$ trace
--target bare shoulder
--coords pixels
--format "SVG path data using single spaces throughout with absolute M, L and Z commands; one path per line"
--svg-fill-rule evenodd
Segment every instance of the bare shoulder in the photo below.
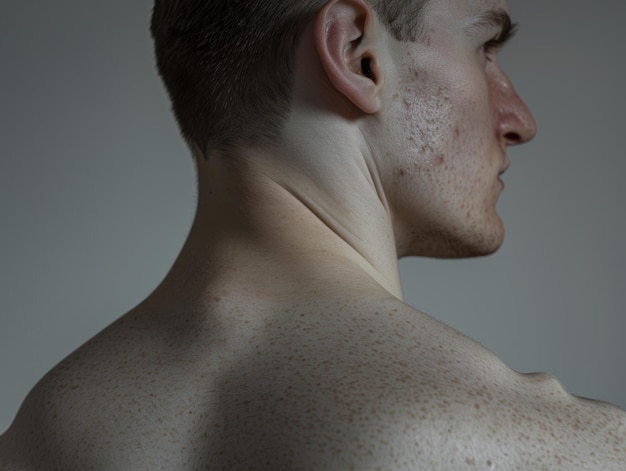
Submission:
M 283 464 L 291 469 L 430 469 L 435 470 L 466 469 L 542 469 L 557 470 L 622 469 L 626 454 L 625 412 L 610 405 L 576 398 L 568 394 L 555 379 L 547 375 L 522 375 L 512 370 L 476 342 L 420 313 L 391 300 L 372 308 L 346 309 L 332 318 L 319 313 L 307 320 L 308 313 L 268 327 L 274 346 L 257 350 L 240 365 L 229 381 L 228 407 L 220 407 L 224 414 L 220 423 L 229 425 L 229 431 L 220 436 L 231 446 L 222 448 L 223 456 L 234 470 L 246 455 L 268 458 L 282 456 Z M 236 445 L 238 433 L 262 438 L 256 451 Z
M 519 375 L 476 342 L 393 299 L 373 303 L 316 301 L 305 305 L 223 315 L 223 309 L 209 322 L 157 329 L 132 316 L 110 328 L 59 365 L 34 388 L 9 432 L 0 438 L 0 469 L 28 471 L 27 457 L 38 463 L 58 463 L 58 469 L 169 469 L 347 470 L 354 469 L 436 470 L 479 469 L 619 470 L 626 459 L 625 412 L 606 404 L 576 398 L 566 393 L 557 381 L 546 375 Z

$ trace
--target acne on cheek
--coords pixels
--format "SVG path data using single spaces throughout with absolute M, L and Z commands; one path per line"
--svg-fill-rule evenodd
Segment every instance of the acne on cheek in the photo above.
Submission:
M 460 134 L 458 127 L 454 127 L 454 121 L 451 112 L 452 108 L 449 97 L 444 89 L 440 88 L 427 97 L 419 96 L 415 90 L 407 87 L 403 104 L 403 121 L 402 125 L 407 127 L 405 134 L 406 138 L 407 151 L 405 155 L 413 156 L 411 167 L 417 167 L 423 171 L 429 168 L 441 167 L 446 163 L 447 159 L 446 153 L 452 143 L 457 140 Z M 402 168 L 401 176 L 407 175 L 409 168 Z
M 440 171 L 446 172 L 448 170 L 446 154 L 440 153 L 433 156 L 429 156 L 422 160 L 412 162 L 411 165 L 402 167 L 397 170 L 397 175 L 402 179 L 409 179 L 413 181 L 414 177 L 425 178 L 436 169 L 441 169 Z

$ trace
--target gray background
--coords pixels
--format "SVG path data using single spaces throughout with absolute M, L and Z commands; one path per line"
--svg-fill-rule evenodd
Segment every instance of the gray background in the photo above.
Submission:
M 0 218 L 0 433 L 8 426 L 25 394 L 46 371 L 86 340 L 143 299 L 164 276 L 186 236 L 194 211 L 195 185 L 191 160 L 177 133 L 162 86 L 154 70 L 148 27 L 150 0 L 59 0 L 52 2 L 25 0 L 1 0 L 0 7 Z M 505 178 L 507 185 L 499 207 L 509 232 L 503 249 L 494 257 L 465 261 L 405 260 L 401 264 L 407 301 L 479 340 L 519 371 L 551 371 L 572 393 L 603 399 L 626 407 L 624 280 L 626 222 L 621 184 L 626 172 L 623 141 L 625 124 L 623 20 L 626 16 L 626 1 L 512 0 L 513 17 L 523 25 L 519 35 L 502 55 L 502 62 L 536 116 L 540 131 L 533 143 L 510 151 L 513 164 Z

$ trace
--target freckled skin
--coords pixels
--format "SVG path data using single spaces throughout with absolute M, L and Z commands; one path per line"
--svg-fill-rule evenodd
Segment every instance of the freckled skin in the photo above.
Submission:
M 369 121 L 329 119 L 340 111 L 320 109 L 320 103 L 346 103 L 326 81 L 317 89 L 311 78 L 322 68 L 308 28 L 298 52 L 294 109 L 285 129 L 284 145 L 271 156 L 251 150 L 237 165 L 226 165 L 219 157 L 198 161 L 199 191 L 197 215 L 183 250 L 166 278 L 147 299 L 62 361 L 31 390 L 10 429 L 0 437 L 0 471 L 64 470 L 175 470 L 344 471 L 348 470 L 441 471 L 476 470 L 623 471 L 626 460 L 626 413 L 611 405 L 572 397 L 549 375 L 516 373 L 476 342 L 403 303 L 397 269 L 397 255 L 410 254 L 448 257 L 485 254 L 498 247 L 504 233 L 494 207 L 501 189 L 496 178 L 505 162 L 506 146 L 532 138 L 533 120 L 496 64 L 479 55 L 482 38 L 471 41 L 457 34 L 469 15 L 486 8 L 508 8 L 502 0 L 433 0 L 426 17 L 427 37 L 420 45 L 391 44 L 383 55 L 394 58 L 393 68 L 386 65 L 382 107 Z M 341 2 L 330 18 L 347 18 L 351 11 Z
M 567 394 L 555 380 L 545 375 L 523 376 L 511 370 L 475 342 L 381 292 L 362 293 L 363 284 L 350 291 L 359 297 L 320 291 L 303 296 L 298 304 L 256 302 L 254 318 L 250 318 L 248 304 L 226 288 L 219 290 L 219 299 L 189 309 L 179 322 L 150 306 L 136 309 L 88 343 L 48 374 L 27 398 L 19 423 L 9 439 L 21 442 L 29 464 L 10 469 L 170 469 L 347 470 L 351 469 L 438 470 L 474 469 L 621 470 L 626 452 L 626 421 L 622 412 L 608 405 L 577 399 Z M 193 310 L 206 310 L 194 316 Z
M 432 3 L 427 16 L 431 21 L 425 27 L 426 41 L 398 45 L 396 49 L 397 60 L 406 66 L 396 85 L 401 91 L 384 114 L 384 126 L 375 132 L 380 132 L 381 154 L 386 157 L 381 166 L 393 161 L 395 167 L 389 169 L 389 180 L 392 184 L 387 194 L 397 219 L 395 229 L 401 254 L 458 257 L 492 253 L 501 245 L 504 235 L 502 222 L 496 212 L 496 204 L 502 188 L 497 176 L 507 165 L 506 147 L 510 144 L 507 132 L 514 127 L 523 141 L 535 132 L 523 125 L 529 112 L 521 102 L 494 57 L 487 61 L 480 49 L 481 43 L 477 38 L 469 43 L 462 27 L 479 4 L 497 8 L 507 7 L 503 2 L 450 2 L 442 8 L 441 2 Z M 508 108 L 517 101 L 518 105 Z

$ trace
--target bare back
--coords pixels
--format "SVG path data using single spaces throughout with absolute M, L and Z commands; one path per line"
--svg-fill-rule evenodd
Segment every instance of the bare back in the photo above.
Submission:
M 626 458 L 626 417 L 623 411 L 605 404 L 578 399 L 567 394 L 557 381 L 545 375 L 519 375 L 475 342 L 392 298 L 367 303 L 343 295 L 295 305 L 260 303 L 254 308 L 217 295 L 201 308 L 181 307 L 181 311 L 160 312 L 140 306 L 75 352 L 46 376 L 28 396 L 13 426 L 0 440 L 1 469 L 99 469 L 347 470 L 351 469 L 438 470 L 474 469 L 619 470 Z M 15 465 L 6 463 L 11 448 Z

